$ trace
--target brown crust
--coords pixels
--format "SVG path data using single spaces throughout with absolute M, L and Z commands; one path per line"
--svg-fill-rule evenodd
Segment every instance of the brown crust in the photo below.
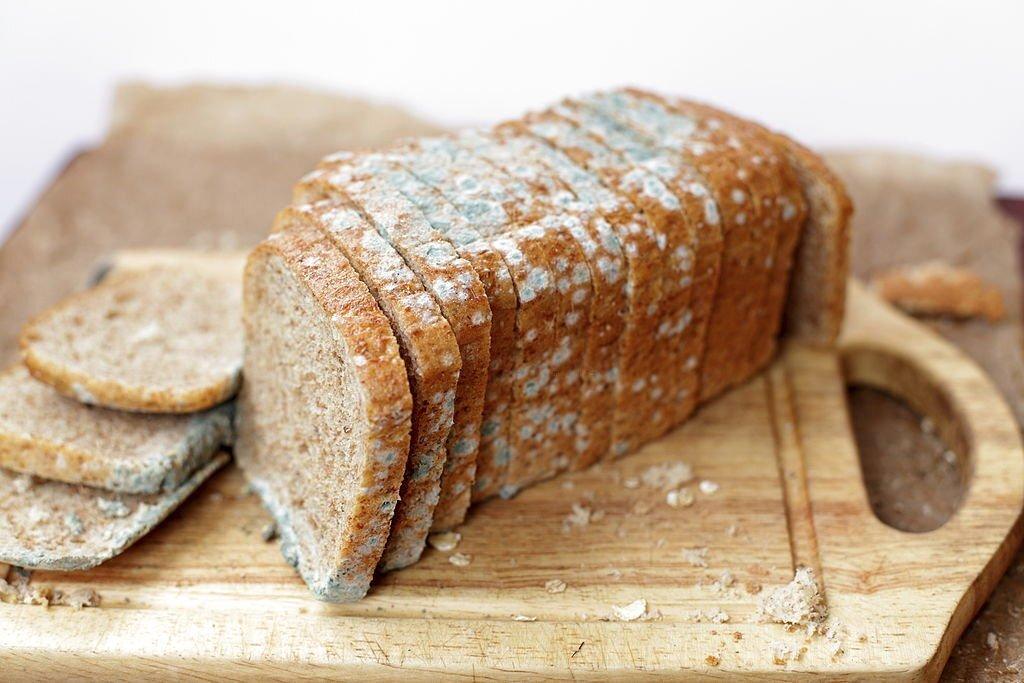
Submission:
M 369 291 L 340 251 L 316 228 L 308 222 L 295 221 L 289 231 L 276 233 L 256 247 L 249 258 L 246 273 L 247 281 L 260 259 L 280 258 L 323 311 L 342 344 L 360 388 L 362 418 L 366 426 L 366 465 L 354 496 L 355 502 L 347 517 L 351 522 L 336 557 L 322 559 L 326 566 L 313 568 L 313 574 L 304 576 L 308 580 L 325 575 L 336 582 L 343 580 L 340 595 L 319 595 L 333 599 L 358 599 L 366 592 L 385 546 L 409 451 L 412 403 L 405 367 L 389 323 Z M 241 402 L 239 442 L 235 452 L 241 466 L 246 469 L 245 393 L 254 389 L 247 383 Z M 389 452 L 398 453 L 389 461 L 381 456 Z M 325 590 L 324 585 L 316 585 L 314 590 Z

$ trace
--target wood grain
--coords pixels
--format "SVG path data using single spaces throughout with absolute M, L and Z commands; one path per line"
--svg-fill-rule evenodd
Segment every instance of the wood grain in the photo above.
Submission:
M 80 611 L 3 605 L 0 654 L 3 670 L 28 677 L 109 676 L 114 670 L 142 677 L 345 676 L 370 680 L 397 675 L 425 677 L 571 676 L 614 677 L 643 673 L 800 678 L 822 672 L 834 677 L 929 681 L 937 676 L 956 638 L 991 589 L 1020 540 L 1020 513 L 1024 498 L 1024 451 L 1006 405 L 977 366 L 932 333 L 854 288 L 842 355 L 790 345 L 768 372 L 701 410 L 691 423 L 629 458 L 533 487 L 511 501 L 492 501 L 478 508 L 463 528 L 459 550 L 473 558 L 465 568 L 451 565 L 446 554 L 430 549 L 418 565 L 382 577 L 367 599 L 352 605 L 317 604 L 272 545 L 258 538 L 267 518 L 235 469 L 218 476 L 172 518 L 128 553 L 88 573 L 35 575 L 64 589 L 89 586 L 103 595 L 103 607 Z M 868 505 L 845 405 L 844 365 L 854 379 L 901 395 L 932 418 L 968 464 L 971 478 L 964 503 L 948 523 L 930 534 L 904 533 L 880 523 Z M 832 617 L 849 631 L 843 656 L 832 658 L 826 641 L 759 621 L 757 588 L 786 584 L 799 563 L 819 568 Z M 721 485 L 714 495 L 699 494 L 693 507 L 669 508 L 660 492 L 624 485 L 652 465 L 682 460 L 692 465 L 698 477 Z M 612 610 L 642 597 L 658 618 L 628 623 L 608 619 Z M 574 501 L 604 514 L 584 527 L 564 527 Z M 776 641 L 807 649 L 798 661 L 775 665 L 770 650 Z M 683 549 L 707 546 L 707 569 L 684 560 Z M 729 623 L 699 623 L 695 612 L 727 611 Z M 728 569 L 737 583 L 721 592 L 711 585 Z M 567 582 L 566 592 L 552 595 L 543 586 L 551 578 Z

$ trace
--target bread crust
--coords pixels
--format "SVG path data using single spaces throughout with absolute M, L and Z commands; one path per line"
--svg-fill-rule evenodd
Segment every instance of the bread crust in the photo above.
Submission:
M 293 507 L 280 477 L 266 469 L 281 457 L 279 452 L 259 452 L 252 395 L 264 389 L 260 383 L 274 378 L 251 377 L 239 397 L 239 427 L 235 456 L 249 480 L 277 520 L 284 556 L 297 568 L 316 598 L 334 602 L 359 600 L 367 591 L 386 544 L 409 454 L 412 402 L 406 367 L 388 319 L 346 258 L 308 214 L 287 208 L 274 224 L 287 230 L 277 231 L 253 250 L 247 263 L 245 313 L 247 334 L 251 334 L 253 317 L 260 314 L 254 283 L 274 261 L 282 264 L 325 317 L 340 355 L 357 384 L 353 395 L 361 398 L 355 409 L 363 433 L 361 467 L 352 495 L 350 509 L 340 510 L 346 523 L 329 556 L 320 558 L 304 541 L 315 531 L 303 527 L 301 512 Z M 317 480 L 318 485 L 332 486 L 334 482 Z M 246 354 L 253 352 L 251 340 Z M 360 454 L 345 454 L 352 459 Z

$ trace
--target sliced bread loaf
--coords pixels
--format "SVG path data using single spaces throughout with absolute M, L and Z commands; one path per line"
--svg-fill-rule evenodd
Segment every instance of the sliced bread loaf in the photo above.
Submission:
M 110 272 L 97 286 L 66 299 L 27 324 L 20 335 L 24 361 L 34 376 L 66 395 L 87 404 L 137 412 L 186 413 L 207 409 L 233 397 L 241 381 L 242 337 L 240 318 L 241 302 L 241 260 L 209 262 L 199 257 L 184 262 L 173 260 L 155 262 L 145 268 L 128 267 Z
M 114 493 L 92 487 L 45 480 L 0 469 L 0 562 L 24 568 L 71 571 L 90 569 L 119 554 L 162 521 L 219 468 L 229 461 L 229 456 L 222 451 L 196 470 L 176 488 L 151 494 Z
M 253 251 L 246 266 L 244 312 L 247 378 L 238 400 L 238 436 L 235 449 L 236 460 L 277 521 L 284 557 L 297 569 L 317 598 L 333 601 L 357 600 L 365 594 L 386 544 L 408 457 L 412 403 L 405 366 L 390 324 L 364 283 L 332 240 L 301 214 L 291 211 L 289 230 L 272 235 Z
M 0 467 L 66 483 L 83 484 L 125 493 L 155 493 L 162 490 L 174 490 L 197 468 L 205 464 L 221 446 L 229 445 L 232 437 L 231 418 L 233 404 L 226 404 L 195 415 L 144 415 L 91 407 L 62 396 L 48 386 L 33 379 L 21 364 L 0 373 Z
M 372 294 L 389 322 L 407 370 L 412 399 L 411 438 L 407 467 L 387 544 L 379 567 L 385 571 L 406 566 L 416 561 L 423 551 L 439 497 L 441 477 L 446 456 L 446 445 L 453 421 L 456 389 L 461 365 L 458 345 L 451 327 L 442 315 L 436 303 L 398 253 L 354 205 L 325 200 L 313 205 L 304 205 L 281 213 L 274 229 L 282 230 L 296 224 L 313 225 L 334 241 Z

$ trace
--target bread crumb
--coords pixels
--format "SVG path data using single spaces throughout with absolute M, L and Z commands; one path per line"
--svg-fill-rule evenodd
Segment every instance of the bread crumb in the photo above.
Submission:
M 265 542 L 270 542 L 278 536 L 278 529 L 275 522 L 269 522 L 262 527 L 260 535 L 262 540 Z
M 442 552 L 449 552 L 454 550 L 458 545 L 461 540 L 461 534 L 457 532 L 450 531 L 446 532 L 431 534 L 428 538 L 428 543 L 434 548 Z
M 514 621 L 521 622 L 534 622 L 538 619 L 535 617 L 528 616 L 521 614 L 516 614 L 512 616 Z
M 717 667 L 720 663 L 720 658 L 715 655 L 706 655 L 705 662 L 710 666 Z
M 79 588 L 66 593 L 57 590 L 52 604 L 69 606 L 77 611 L 87 607 L 96 607 L 100 605 L 101 601 L 100 595 L 93 589 L 89 588 Z
M 736 537 L 739 532 L 739 526 L 736 524 L 731 524 L 726 530 L 726 534 L 731 537 Z
M 674 508 L 681 507 L 689 507 L 693 505 L 695 501 L 695 497 L 691 489 L 686 487 L 669 491 L 666 495 L 666 502 L 669 506 Z
M 720 487 L 716 482 L 709 480 L 702 480 L 699 484 L 699 490 L 704 494 L 709 496 L 717 493 Z
M 580 503 L 573 503 L 571 511 L 566 517 L 563 522 L 563 533 L 568 533 L 574 527 L 580 528 L 588 526 L 592 520 L 592 509 Z
M 547 593 L 555 594 L 564 593 L 567 588 L 567 584 L 563 581 L 559 579 L 553 579 L 546 581 L 544 586 Z
M 814 571 L 807 567 L 798 567 L 791 582 L 784 586 L 776 588 L 763 596 L 759 603 L 759 613 L 766 619 L 775 623 L 813 627 L 821 624 L 827 616 L 828 612 L 824 597 L 819 588 Z
M 616 618 L 622 621 L 634 621 L 642 618 L 647 612 L 647 603 L 644 598 L 640 598 L 629 604 L 621 607 L 613 605 L 612 610 Z
M 986 637 L 986 644 L 989 649 L 993 651 L 998 651 L 1000 647 L 1000 642 L 997 634 L 993 632 L 989 632 Z
M 777 665 L 785 665 L 796 657 L 796 652 L 795 648 L 787 643 L 780 641 L 775 641 L 771 643 L 773 663 Z
M 464 567 L 470 564 L 472 559 L 471 556 L 463 553 L 454 553 L 448 557 L 448 561 L 453 565 L 460 567 Z
M 707 559 L 708 551 L 708 547 L 699 547 L 695 548 L 685 549 L 682 552 L 683 559 L 692 566 L 704 568 L 708 567 Z
M 694 479 L 693 471 L 690 465 L 684 462 L 658 464 L 647 468 L 641 475 L 640 479 L 645 486 L 666 491 L 679 488 Z
M 912 314 L 947 316 L 958 318 L 971 318 L 982 317 L 991 322 L 998 322 L 1006 316 L 1004 300 L 999 288 L 983 279 L 971 270 L 938 261 L 931 261 L 892 269 L 879 274 L 872 279 L 872 288 L 881 298 Z

